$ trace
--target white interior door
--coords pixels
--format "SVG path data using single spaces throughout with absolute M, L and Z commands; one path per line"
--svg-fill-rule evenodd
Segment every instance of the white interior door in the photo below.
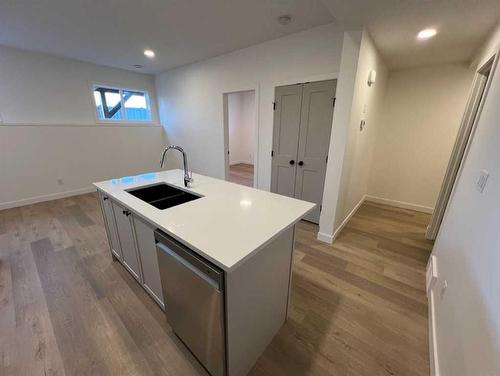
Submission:
M 277 87 L 275 91 L 275 108 L 274 115 L 273 146 L 272 170 L 271 189 L 273 192 L 292 197 L 294 196 L 295 186 L 296 167 L 300 124 L 300 117 L 302 97 L 302 84 L 300 84 Z
M 332 126 L 333 108 L 336 84 L 334 80 L 304 83 L 298 150 L 296 179 L 295 186 L 295 197 L 318 204 L 304 219 L 314 222 L 318 224 L 322 200 L 331 130 Z

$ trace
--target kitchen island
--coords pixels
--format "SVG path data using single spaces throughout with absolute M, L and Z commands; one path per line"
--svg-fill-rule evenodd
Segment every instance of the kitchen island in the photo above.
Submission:
M 125 267 L 165 311 L 173 329 L 211 374 L 218 375 L 243 375 L 247 373 L 286 320 L 290 293 L 295 224 L 313 208 L 314 204 L 196 174 L 190 188 L 183 187 L 183 171 L 170 170 L 95 183 L 99 195 L 112 255 Z M 184 268 L 187 260 L 177 257 L 183 252 L 196 263 L 206 266 L 206 275 L 201 274 L 203 267 L 196 269 L 196 278 L 210 283 L 220 300 L 197 296 L 202 289 L 187 290 L 189 283 L 180 283 L 174 270 L 169 271 L 170 260 L 179 259 Z M 186 202 L 165 208 L 166 204 L 152 198 L 145 199 L 147 191 L 149 197 L 162 186 L 186 196 Z M 178 313 L 179 309 L 195 304 L 190 298 L 199 300 L 199 310 Z M 167 245 L 159 244 L 159 239 L 166 239 Z M 212 309 L 204 315 L 204 305 Z M 189 328 L 197 328 L 194 334 L 189 333 Z M 212 271 L 218 278 L 210 278 Z

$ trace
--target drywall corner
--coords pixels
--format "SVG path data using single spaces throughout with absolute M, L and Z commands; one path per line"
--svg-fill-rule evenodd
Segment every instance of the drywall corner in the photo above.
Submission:
M 338 106 L 335 110 L 333 119 L 332 140 L 330 146 L 329 162 L 325 184 L 322 216 L 320 220 L 320 233 L 332 235 L 333 240 L 364 200 L 368 190 L 369 177 L 381 109 L 385 93 L 388 73 L 387 68 L 370 36 L 367 31 L 357 31 L 353 32 L 346 32 L 343 46 L 337 102 Z M 372 70 L 376 70 L 377 78 L 375 85 L 368 85 L 368 78 Z M 360 124 L 362 120 L 366 126 L 361 129 Z
M 323 199 L 323 208 L 320 220 L 319 233 L 323 234 L 322 239 L 333 238 L 334 224 L 343 165 L 353 100 L 357 68 L 362 36 L 362 30 L 344 31 L 340 66 L 338 83 L 336 93 L 336 105 L 334 111 L 333 118 L 331 139 L 329 149 L 329 161 L 326 172 Z

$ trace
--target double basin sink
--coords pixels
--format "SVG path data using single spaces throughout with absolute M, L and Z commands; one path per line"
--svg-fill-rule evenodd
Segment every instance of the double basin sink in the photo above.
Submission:
M 191 193 L 164 183 L 157 184 L 144 187 L 140 187 L 128 190 L 127 192 L 147 203 L 161 210 L 169 208 L 191 201 L 201 198 L 200 196 Z

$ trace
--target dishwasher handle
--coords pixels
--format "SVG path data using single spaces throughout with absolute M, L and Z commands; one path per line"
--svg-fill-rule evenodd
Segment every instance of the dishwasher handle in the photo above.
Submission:
M 193 273 L 219 291 L 223 291 L 222 272 L 214 269 L 214 268 L 190 253 L 188 250 L 185 250 L 177 246 L 175 251 L 161 242 L 157 242 L 156 245 L 158 250 L 167 254 L 188 269 Z

